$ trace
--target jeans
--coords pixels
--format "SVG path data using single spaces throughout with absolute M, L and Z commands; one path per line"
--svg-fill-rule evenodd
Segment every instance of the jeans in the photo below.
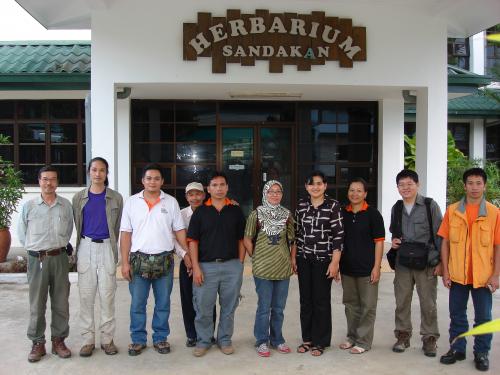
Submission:
M 467 316 L 467 305 L 470 293 L 472 296 L 475 314 L 474 319 L 474 327 L 481 324 L 492 320 L 492 295 L 487 287 L 473 288 L 472 285 L 464 285 L 453 282 L 450 289 L 449 296 L 450 326 L 449 330 L 450 342 L 456 337 L 464 332 L 468 331 L 469 327 Z M 473 347 L 474 353 L 489 353 L 491 346 L 492 334 L 486 334 L 484 335 L 478 335 L 474 337 L 474 345 Z M 466 353 L 466 342 L 465 338 L 460 338 L 450 347 L 460 353 Z
M 200 266 L 204 276 L 204 283 L 200 286 L 193 285 L 193 303 L 196 312 L 195 325 L 198 338 L 197 346 L 207 348 L 212 345 L 211 340 L 214 331 L 213 312 L 217 297 L 219 293 L 220 314 L 217 335 L 218 346 L 227 346 L 231 345 L 231 340 L 234 328 L 234 314 L 238 304 L 242 281 L 243 265 L 238 258 L 223 262 L 201 262 Z
M 288 294 L 289 284 L 289 279 L 279 280 L 268 280 L 260 278 L 254 276 L 255 285 L 258 298 L 258 303 L 255 320 L 254 331 L 254 335 L 256 339 L 256 347 L 261 344 L 270 342 L 271 346 L 277 346 L 285 342 L 282 333 L 282 329 L 284 317 L 284 311 Z
M 147 338 L 146 323 L 147 317 L 146 307 L 150 289 L 152 287 L 155 299 L 155 307 L 152 321 L 153 337 L 153 343 L 165 342 L 170 332 L 168 320 L 170 312 L 170 297 L 173 285 L 173 265 L 170 265 L 170 269 L 167 275 L 157 279 L 146 279 L 137 274 L 133 275 L 132 280 L 129 284 L 129 290 L 131 295 L 130 320 L 131 342 L 137 344 L 147 344 Z

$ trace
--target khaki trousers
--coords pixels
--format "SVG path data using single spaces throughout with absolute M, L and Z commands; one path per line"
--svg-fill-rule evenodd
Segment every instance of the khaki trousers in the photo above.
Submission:
M 69 277 L 68 279 L 69 265 L 67 253 L 63 252 L 56 256 L 48 256 L 44 257 L 41 266 L 38 258 L 30 255 L 27 256 L 28 264 L 28 269 L 27 274 L 29 286 L 30 320 L 27 332 L 27 336 L 31 341 L 45 343 L 45 339 L 46 321 L 45 317 L 48 295 L 50 295 L 51 313 L 51 338 L 59 337 L 64 338 L 68 336 L 69 332 L 69 305 L 68 301 L 70 288 Z
M 347 339 L 353 344 L 368 350 L 371 348 L 374 332 L 374 327 L 376 316 L 378 293 L 378 283 L 370 284 L 370 277 L 355 277 L 342 275 L 343 299 L 343 303 L 345 307 L 345 313 L 347 321 Z
M 411 314 L 411 303 L 413 294 L 413 290 L 415 285 L 419 299 L 421 320 L 420 329 L 420 333 L 423 339 L 432 336 L 437 339 L 440 336 L 438 327 L 437 316 L 437 307 L 436 303 L 437 297 L 437 276 L 433 275 L 434 267 L 428 267 L 423 270 L 413 270 L 396 264 L 394 283 L 394 290 L 396 302 L 395 319 L 395 334 L 397 338 L 398 331 L 412 333 Z
M 109 344 L 113 339 L 116 327 L 115 314 L 116 270 L 116 265 L 110 241 L 108 239 L 101 243 L 94 243 L 88 238 L 82 238 L 78 250 L 77 268 L 78 272 L 78 284 L 80 299 L 80 318 L 81 334 L 83 338 L 83 345 L 95 344 L 95 331 L 94 308 L 97 291 L 99 294 L 100 318 L 100 323 L 99 327 L 101 344 Z

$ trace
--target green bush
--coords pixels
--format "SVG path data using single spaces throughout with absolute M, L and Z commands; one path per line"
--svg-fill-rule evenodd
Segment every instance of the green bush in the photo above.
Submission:
M 10 228 L 12 214 L 16 211 L 17 204 L 22 197 L 24 189 L 21 177 L 21 172 L 16 170 L 10 161 L 4 160 L 0 155 L 0 229 Z M 0 144 L 10 143 L 8 137 L 1 134 L 0 135 Z

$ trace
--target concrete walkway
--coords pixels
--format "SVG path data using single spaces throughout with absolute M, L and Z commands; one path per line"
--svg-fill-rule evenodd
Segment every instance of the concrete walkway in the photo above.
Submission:
M 172 298 L 172 308 L 170 320 L 172 353 L 163 356 L 154 351 L 149 341 L 148 348 L 139 357 L 129 357 L 125 351 L 129 342 L 129 312 L 130 298 L 126 281 L 119 281 L 116 300 L 117 330 L 115 341 L 121 352 L 115 356 L 107 356 L 100 350 L 96 350 L 92 358 L 79 358 L 78 353 L 81 343 L 78 332 L 78 290 L 76 282 L 71 284 L 70 305 L 71 316 L 70 323 L 71 331 L 67 343 L 74 353 L 71 359 L 60 359 L 49 353 L 39 363 L 31 364 L 26 360 L 31 345 L 25 335 L 28 322 L 28 284 L 0 284 L 0 330 L 2 334 L 0 356 L 0 375 L 25 374 L 62 374 L 66 375 L 93 374 L 230 374 L 359 374 L 410 375 L 433 374 L 468 375 L 476 373 L 472 360 L 472 344 L 469 339 L 467 360 L 450 366 L 439 365 L 439 355 L 448 350 L 447 331 L 448 326 L 447 291 L 440 284 L 438 302 L 440 330 L 443 336 L 438 342 L 438 358 L 428 358 L 423 355 L 420 338 L 418 337 L 419 317 L 418 303 L 413 302 L 412 309 L 415 332 L 411 347 L 403 354 L 392 353 L 391 348 L 393 343 L 394 299 L 392 289 L 393 273 L 384 273 L 381 280 L 374 346 L 372 350 L 361 355 L 352 355 L 337 348 L 345 334 L 345 318 L 341 301 L 341 285 L 334 285 L 332 294 L 333 310 L 333 337 L 332 348 L 327 349 L 322 357 L 315 358 L 308 354 L 293 353 L 285 355 L 273 351 L 270 358 L 259 358 L 254 350 L 253 323 L 256 306 L 256 297 L 252 276 L 245 276 L 242 291 L 243 298 L 235 316 L 235 332 L 233 339 L 236 353 L 227 357 L 214 347 L 202 358 L 192 357 L 192 350 L 184 347 L 185 337 L 182 319 L 178 283 L 176 278 Z M 299 305 L 297 278 L 293 276 L 285 316 L 284 335 L 293 350 L 300 342 Z M 500 334 L 494 335 L 490 374 L 500 374 Z M 500 305 L 500 293 L 494 296 L 494 317 L 499 319 Z M 149 320 L 152 314 L 152 299 L 148 306 Z M 46 316 L 50 323 L 50 307 Z M 50 337 L 49 327 L 46 335 Z M 46 347 L 50 352 L 50 343 Z

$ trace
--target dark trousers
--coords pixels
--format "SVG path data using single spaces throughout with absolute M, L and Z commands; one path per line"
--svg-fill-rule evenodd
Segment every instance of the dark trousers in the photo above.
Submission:
M 297 257 L 297 265 L 300 299 L 300 315 L 302 335 L 303 342 L 310 342 L 314 345 L 325 347 L 330 346 L 332 333 L 331 298 L 331 289 L 332 279 L 328 279 L 326 275 L 329 263 L 328 261 L 323 262 L 307 260 Z
M 181 303 L 183 318 L 184 325 L 187 338 L 193 339 L 197 339 L 194 321 L 196 314 L 193 305 L 193 286 L 192 288 L 193 278 L 188 275 L 187 268 L 184 262 L 185 261 L 181 261 L 179 269 L 179 279 L 180 289 Z M 215 326 L 216 318 L 216 309 L 214 306 L 213 317 L 214 326 Z
M 450 336 L 450 341 L 459 335 L 467 331 L 469 327 L 467 316 L 467 306 L 470 293 L 472 297 L 474 310 L 474 327 L 492 320 L 492 295 L 490 291 L 487 287 L 473 288 L 472 285 L 464 285 L 453 282 L 450 289 L 449 298 L 450 324 L 449 332 Z M 474 353 L 489 353 L 491 346 L 492 334 L 478 335 L 474 337 L 474 345 L 473 347 Z M 460 338 L 452 345 L 452 349 L 464 353 L 466 352 L 466 342 L 465 338 Z

